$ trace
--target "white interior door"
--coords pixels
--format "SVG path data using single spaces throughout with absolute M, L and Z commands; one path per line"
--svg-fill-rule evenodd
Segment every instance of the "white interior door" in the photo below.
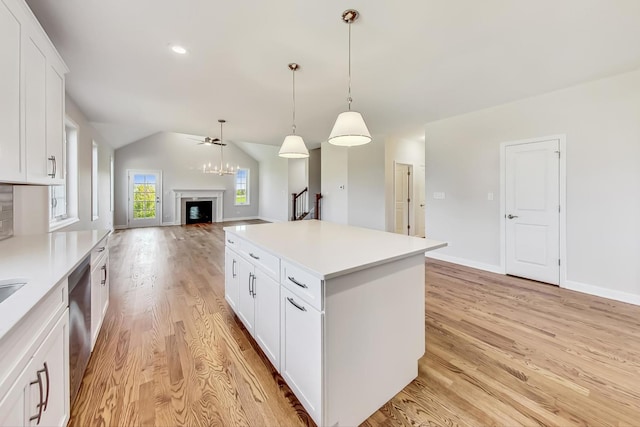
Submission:
M 506 273 L 557 285 L 559 284 L 559 235 L 560 206 L 559 195 L 559 139 L 505 146 L 505 219 Z
M 411 228 L 411 213 L 410 209 L 411 201 L 411 166 L 406 164 L 395 163 L 394 196 L 395 210 L 395 225 L 394 229 L 395 233 L 410 235 L 412 231 Z
M 161 171 L 129 171 L 128 175 L 129 189 L 129 227 L 136 227 L 159 226 L 161 222 Z

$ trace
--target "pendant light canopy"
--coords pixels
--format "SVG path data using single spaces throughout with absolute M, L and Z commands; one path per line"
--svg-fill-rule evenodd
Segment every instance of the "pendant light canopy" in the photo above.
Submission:
M 239 170 L 239 165 L 235 168 L 227 163 L 225 166 L 223 156 L 223 147 L 227 145 L 227 144 L 223 142 L 223 124 L 226 123 L 226 120 L 222 119 L 217 120 L 220 124 L 220 140 L 214 139 L 211 140 L 211 144 L 220 146 L 220 165 L 214 165 L 213 168 L 211 163 L 203 165 L 202 172 L 220 175 L 233 175 Z
M 368 129 L 361 114 L 355 111 L 351 111 L 351 105 L 352 101 L 351 92 L 351 24 L 359 17 L 359 11 L 352 9 L 348 9 L 342 13 L 342 20 L 349 25 L 348 73 L 349 77 L 348 82 L 348 111 L 339 114 L 328 139 L 329 143 L 340 146 L 355 146 L 369 143 L 372 139 Z
M 292 72 L 293 92 L 293 101 L 292 134 L 286 136 L 279 151 L 279 156 L 286 158 L 308 158 L 309 154 L 308 150 L 302 138 L 298 135 L 296 135 L 295 114 L 295 72 L 301 67 L 295 63 L 291 63 L 287 65 Z

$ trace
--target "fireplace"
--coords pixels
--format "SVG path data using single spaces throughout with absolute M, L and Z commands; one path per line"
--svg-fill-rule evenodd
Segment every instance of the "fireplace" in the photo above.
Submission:
M 213 201 L 209 200 L 200 200 L 196 201 L 185 201 L 185 224 L 211 223 L 213 220 Z
M 175 197 L 175 224 L 180 225 L 187 224 L 186 218 L 187 218 L 186 202 L 194 201 L 209 201 L 213 203 L 212 208 L 212 215 L 211 222 L 223 222 L 223 199 L 224 189 L 174 189 Z

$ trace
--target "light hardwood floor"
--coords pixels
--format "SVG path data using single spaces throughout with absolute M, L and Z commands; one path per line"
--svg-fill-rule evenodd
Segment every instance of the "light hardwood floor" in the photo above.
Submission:
M 485 426 L 549 425 L 640 426 L 640 307 L 584 295 L 543 284 L 428 260 L 426 264 L 426 321 L 427 352 L 419 362 L 419 377 L 366 421 L 365 425 L 436 425 Z M 111 303 L 76 402 L 73 406 L 70 426 L 176 426 L 244 425 L 261 426 L 291 426 L 313 424 L 301 405 L 258 348 L 224 301 L 224 242 L 221 224 L 137 229 L 116 232 L 111 238 Z

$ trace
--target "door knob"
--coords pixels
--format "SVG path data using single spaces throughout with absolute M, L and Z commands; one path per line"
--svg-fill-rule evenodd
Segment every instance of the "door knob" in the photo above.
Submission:
M 510 214 L 507 216 L 508 219 L 512 219 L 517 218 L 519 217 L 511 214 Z

